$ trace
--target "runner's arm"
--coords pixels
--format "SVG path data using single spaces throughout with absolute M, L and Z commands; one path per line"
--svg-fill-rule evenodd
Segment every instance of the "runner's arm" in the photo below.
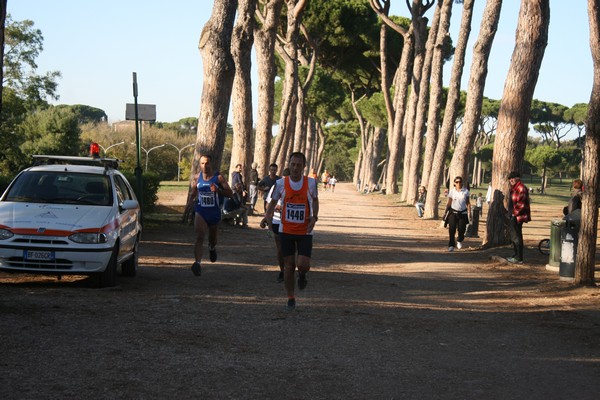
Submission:
M 218 175 L 218 180 L 220 187 L 216 187 L 215 191 L 218 193 L 223 195 L 223 196 L 231 198 L 233 196 L 233 192 L 231 188 L 225 178 L 221 175 Z M 212 188 L 211 186 L 211 191 L 213 191 Z

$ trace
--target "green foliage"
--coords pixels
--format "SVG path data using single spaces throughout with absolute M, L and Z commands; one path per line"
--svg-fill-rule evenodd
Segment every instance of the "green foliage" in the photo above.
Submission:
M 8 87 L 14 90 L 18 97 L 26 101 L 27 109 L 32 110 L 47 106 L 47 98 L 58 99 L 56 92 L 58 86 L 57 79 L 62 75 L 57 71 L 52 71 L 42 75 L 37 74 L 37 65 L 35 61 L 43 49 L 43 37 L 40 29 L 35 29 L 33 21 L 28 20 L 20 21 L 13 21 L 9 13 L 6 18 L 5 36 L 4 67 L 3 87 Z
M 536 168 L 541 172 L 544 168 L 550 168 L 558 166 L 562 161 L 562 157 L 560 151 L 556 147 L 552 146 L 544 145 L 540 145 L 542 146 L 537 146 L 532 149 L 528 149 L 526 152 L 526 159 Z
M 93 107 L 86 105 L 77 104 L 75 105 L 57 105 L 56 108 L 69 108 L 77 115 L 79 124 L 94 123 L 100 123 L 108 121 L 108 117 L 104 111 L 98 108 Z
M 10 176 L 0 175 L 0 194 L 4 193 L 4 192 L 8 187 L 10 183 L 14 178 L 16 176 Z
M 78 155 L 80 150 L 79 129 L 77 116 L 71 109 L 51 107 L 51 108 L 28 115 L 25 120 L 18 128 L 18 133 L 24 138 L 24 142 L 20 146 L 22 152 L 27 156 L 35 154 L 64 155 Z
M 197 131 L 198 122 L 198 118 L 194 117 L 186 117 L 188 118 L 183 118 L 176 122 L 157 122 L 153 124 L 153 126 L 160 129 L 164 129 L 171 130 L 175 132 L 180 136 L 191 135 L 195 135 Z
M 325 133 L 328 139 L 325 145 L 324 154 L 324 160 L 326 160 L 324 167 L 328 169 L 333 176 L 334 174 L 339 181 L 351 181 L 353 177 L 354 165 L 357 155 L 357 136 L 358 127 L 355 121 L 350 123 L 346 123 L 332 124 L 325 127 Z
M 34 151 L 36 147 L 33 142 L 39 142 L 44 132 L 30 132 L 31 124 L 38 130 L 39 124 L 34 123 L 34 114 L 48 107 L 47 99 L 57 99 L 56 90 L 58 85 L 56 81 L 60 76 L 60 72 L 49 72 L 44 75 L 38 75 L 36 59 L 43 49 L 43 37 L 40 30 L 34 28 L 34 24 L 31 20 L 19 21 L 14 21 L 7 14 L 5 31 L 4 66 L 2 101 L 0 132 L 0 170 L 4 174 L 13 175 L 27 165 L 29 151 Z M 43 148 L 59 146 L 63 144 L 52 144 Z M 22 144 L 27 151 L 23 154 Z
M 374 127 L 387 127 L 387 112 L 385 106 L 383 94 L 379 92 L 374 94 L 369 98 L 362 100 L 364 101 L 359 102 L 358 107 L 364 118 L 371 123 Z
M 137 198 L 142 200 L 144 212 L 153 212 L 158 196 L 157 194 L 160 186 L 160 179 L 158 174 L 150 172 L 142 174 L 142 187 L 143 195 L 140 197 L 136 180 L 134 173 L 122 171 L 134 190 Z
M 321 68 L 317 67 L 312 83 L 306 97 L 305 102 L 311 114 L 315 116 L 320 121 L 330 121 L 334 119 L 339 120 L 338 111 L 346 97 L 346 93 L 338 81 L 332 78 L 326 71 Z M 301 68 L 301 76 L 307 72 L 305 68 Z
M 578 126 L 584 126 L 586 121 L 588 112 L 588 103 L 577 103 L 572 107 L 565 111 L 564 116 L 565 120 Z

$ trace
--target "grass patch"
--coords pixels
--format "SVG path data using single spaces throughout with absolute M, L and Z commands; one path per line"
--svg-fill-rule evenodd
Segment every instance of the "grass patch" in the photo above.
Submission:
M 187 181 L 160 181 L 159 194 L 161 191 L 166 192 L 177 192 L 179 191 L 186 192 L 188 189 L 189 182 Z

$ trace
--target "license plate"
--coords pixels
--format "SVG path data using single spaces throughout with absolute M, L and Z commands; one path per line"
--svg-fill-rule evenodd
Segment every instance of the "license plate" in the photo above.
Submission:
M 24 253 L 24 259 L 27 260 L 45 260 L 47 261 L 54 260 L 54 252 L 50 251 L 25 250 Z

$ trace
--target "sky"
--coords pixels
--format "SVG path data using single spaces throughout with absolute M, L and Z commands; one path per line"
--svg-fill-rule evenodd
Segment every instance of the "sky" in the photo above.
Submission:
M 213 2 L 209 0 L 174 0 L 167 3 L 156 0 L 52 0 L 8 0 L 7 10 L 15 21 L 28 19 L 33 21 L 44 37 L 44 49 L 37 61 L 39 75 L 49 71 L 61 71 L 58 92 L 60 99 L 53 104 L 82 104 L 102 109 L 107 113 L 110 122 L 124 120 L 126 104 L 133 103 L 132 74 L 137 74 L 139 104 L 156 104 L 157 121 L 174 122 L 182 118 L 199 116 L 202 85 L 202 61 L 198 46 L 201 30 L 210 16 Z M 550 0 L 551 17 L 548 43 L 534 97 L 540 100 L 571 106 L 589 101 L 593 77 L 586 0 Z M 501 99 L 514 45 L 516 28 L 520 4 L 519 0 L 504 0 L 500 23 L 491 54 L 485 96 L 495 99 Z M 461 87 L 466 90 L 469 78 L 471 49 L 477 38 L 485 1 L 476 0 L 473 22 Z M 454 4 L 450 35 L 456 41 L 463 6 Z M 408 12 L 404 0 L 392 0 L 391 14 L 407 16 Z M 450 77 L 451 63 L 446 63 L 444 80 L 447 85 Z M 433 9 L 426 14 L 431 20 Z M 253 84 L 258 80 L 254 71 Z

